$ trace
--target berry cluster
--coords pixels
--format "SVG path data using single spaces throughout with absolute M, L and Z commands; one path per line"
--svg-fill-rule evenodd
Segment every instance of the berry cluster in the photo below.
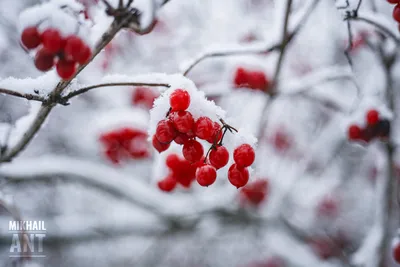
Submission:
M 122 159 L 134 158 L 135 159 L 141 159 L 146 158 L 150 156 L 150 149 L 147 142 L 147 134 L 143 131 L 138 129 L 130 128 L 124 128 L 117 130 L 113 131 L 100 135 L 100 141 L 105 147 L 104 151 L 105 155 L 109 160 L 115 164 L 119 164 Z
M 150 88 L 144 87 L 137 87 L 134 91 L 132 95 L 132 104 L 135 105 L 139 105 L 144 107 L 147 109 L 151 109 L 153 106 L 154 101 L 159 95 L 159 93 L 157 93 Z
M 240 192 L 240 200 L 242 204 L 249 204 L 253 206 L 258 206 L 266 199 L 269 189 L 269 185 L 268 180 L 264 179 L 260 179 L 252 182 L 243 187 Z
M 392 15 L 395 21 L 399 23 L 399 28 L 400 26 L 400 0 L 386 0 L 391 4 L 395 4 L 395 7 L 394 7 Z
M 202 162 L 200 160 L 197 164 L 192 164 L 192 163 L 176 154 L 169 154 L 166 159 L 166 164 L 170 171 L 167 177 L 162 180 L 158 182 L 158 186 L 162 191 L 169 192 L 175 188 L 178 183 L 184 187 L 189 188 L 191 184 L 195 179 L 196 170 Z
M 217 170 L 227 165 L 229 158 L 229 151 L 222 145 L 222 141 L 227 131 L 237 130 L 228 125 L 222 120 L 223 126 L 216 122 L 207 117 L 199 117 L 196 121 L 190 112 L 186 111 L 190 104 L 190 95 L 186 90 L 180 89 L 176 89 L 170 96 L 170 109 L 167 114 L 166 118 L 158 122 L 155 134 L 152 139 L 152 143 L 155 149 L 160 153 L 168 149 L 172 141 L 179 145 L 183 145 L 182 152 L 183 156 L 187 161 L 196 166 L 195 178 L 201 186 L 209 186 L 215 182 L 217 175 Z M 235 163 L 229 169 L 228 174 L 228 178 L 231 183 L 238 188 L 247 184 L 249 177 L 249 173 L 247 169 L 254 161 L 255 157 L 254 149 L 249 144 L 243 144 L 235 149 L 234 156 Z M 203 145 L 197 139 L 205 140 L 212 144 L 205 157 Z
M 234 84 L 236 88 L 243 88 L 241 87 L 249 88 L 255 90 L 257 90 L 264 91 L 268 89 L 270 85 L 270 82 L 262 71 L 253 71 L 247 70 L 241 67 L 239 67 L 236 71 L 234 77 Z
M 83 42 L 78 36 L 72 35 L 66 38 L 63 38 L 57 29 L 49 28 L 40 33 L 37 27 L 28 27 L 23 30 L 21 37 L 21 43 L 28 49 L 34 49 L 40 47 L 36 53 L 34 62 L 37 69 L 41 71 L 49 71 L 55 64 L 58 75 L 63 79 L 67 80 L 71 79 L 77 71 L 77 64 L 86 64 L 91 57 L 92 53 L 90 47 Z
M 348 132 L 348 136 L 349 140 L 357 141 L 363 141 L 368 143 L 376 137 L 385 139 L 389 136 L 390 130 L 390 124 L 389 120 L 381 118 L 377 110 L 372 109 L 367 112 L 366 116 L 366 120 L 367 126 L 363 129 L 359 126 L 354 124 L 349 126 Z

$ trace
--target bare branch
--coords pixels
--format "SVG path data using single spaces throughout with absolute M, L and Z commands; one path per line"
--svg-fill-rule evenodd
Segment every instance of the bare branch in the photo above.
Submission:
M 7 89 L 0 88 L 0 94 L 5 94 L 10 95 L 21 98 L 24 98 L 28 100 L 32 100 L 41 102 L 45 102 L 46 100 L 46 99 L 37 95 L 29 94 L 24 94 L 14 91 Z
M 107 83 L 90 86 L 79 89 L 75 91 L 71 92 L 62 98 L 62 99 L 67 100 L 76 96 L 87 92 L 93 89 L 104 87 L 124 86 L 141 86 L 160 87 L 165 87 L 169 88 L 170 86 L 169 84 L 161 83 L 148 83 L 142 82 L 144 83 L 136 82 L 121 82 L 119 83 Z

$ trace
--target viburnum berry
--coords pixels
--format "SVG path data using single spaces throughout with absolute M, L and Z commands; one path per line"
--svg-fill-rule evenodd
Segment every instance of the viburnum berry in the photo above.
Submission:
M 178 133 L 174 140 L 176 144 L 182 145 L 189 140 L 189 138 L 187 134 L 179 133 Z
M 75 61 L 77 62 L 80 57 L 81 54 L 85 45 L 83 41 L 82 41 L 80 37 L 73 35 L 68 37 L 67 36 L 65 44 L 64 53 L 66 59 L 71 61 Z
M 175 111 L 177 112 L 173 112 L 169 115 L 172 122 L 177 131 L 179 131 L 181 133 L 186 133 L 192 130 L 192 129 L 194 125 L 194 121 L 193 117 L 191 113 L 186 111 Z
M 197 168 L 196 173 L 196 179 L 198 183 L 202 186 L 208 186 L 214 183 L 216 179 L 217 175 L 216 169 L 212 166 L 207 164 Z
M 228 173 L 228 178 L 231 184 L 238 188 L 242 187 L 246 185 L 249 179 L 249 173 L 247 169 L 248 168 L 243 168 L 238 166 L 237 164 L 234 164 L 229 168 Z
M 246 85 L 247 81 L 247 73 L 245 69 L 240 67 L 236 70 L 234 77 L 234 83 L 236 87 L 241 87 Z
M 170 143 L 162 143 L 158 140 L 156 136 L 154 135 L 152 139 L 152 144 L 155 149 L 160 153 L 166 150 L 170 147 Z
M 235 163 L 239 166 L 242 167 L 247 167 L 251 165 L 254 162 L 255 158 L 255 152 L 253 148 L 248 144 L 242 144 L 234 150 L 234 155 L 233 153 Z
M 217 146 L 216 148 L 212 149 L 209 155 L 209 160 L 212 166 L 213 166 L 217 169 L 219 169 L 223 167 L 228 163 L 229 159 L 229 153 L 227 149 L 223 146 Z
M 400 22 L 400 4 L 398 4 L 394 7 L 393 11 L 393 15 L 392 13 L 394 19 L 398 22 Z
M 60 51 L 61 50 L 63 41 L 61 36 L 58 30 L 56 29 L 46 29 L 42 34 L 42 42 L 44 47 L 49 51 L 53 53 L 56 53 Z
M 371 110 L 369 110 L 366 115 L 366 120 L 369 126 L 370 125 L 374 125 L 378 123 L 379 119 L 379 112 L 377 110 L 373 109 Z
M 160 189 L 161 190 L 165 192 L 170 192 L 176 187 L 177 181 L 172 175 L 170 175 L 165 178 L 157 183 L 157 184 Z
M 141 136 L 136 136 L 130 140 L 129 141 L 130 146 L 129 146 L 128 150 L 131 157 L 137 159 L 141 159 L 149 157 L 150 155 L 147 139 L 147 137 L 145 134 L 144 136 L 140 135 Z
M 24 29 L 21 35 L 21 42 L 25 47 L 29 49 L 33 49 L 37 47 L 41 44 L 42 40 L 41 41 L 41 36 L 37 28 L 38 27 L 29 27 Z
M 178 155 L 176 154 L 169 154 L 166 159 L 166 163 L 167 167 L 171 169 L 171 170 L 175 170 L 179 168 L 180 164 L 180 160 L 181 161 Z
M 76 71 L 76 63 L 73 61 L 68 61 L 64 59 L 60 59 L 57 63 L 56 66 L 57 72 L 60 77 L 65 80 L 67 80 L 71 79 L 74 75 Z
M 248 74 L 248 83 L 251 89 L 266 90 L 267 87 L 268 89 L 269 83 L 269 82 L 266 77 L 266 76 L 263 72 L 259 71 L 253 71 Z
M 199 118 L 198 118 L 195 124 L 195 133 L 197 137 L 201 139 L 206 140 L 210 138 L 214 135 L 214 124 L 211 119 L 210 119 L 207 117 L 201 117 Z
M 177 133 L 171 121 L 167 119 L 160 121 L 157 126 L 155 135 L 158 140 L 162 143 L 170 143 L 176 137 Z
M 399 264 L 400 264 L 400 242 L 397 240 L 394 244 L 393 248 L 392 249 L 392 254 L 395 261 Z
M 217 143 L 221 140 L 223 134 L 221 128 L 220 124 L 218 122 L 214 122 L 214 128 L 213 132 L 214 132 L 212 136 L 206 140 L 208 141 L 208 142 L 212 144 Z
M 137 87 L 134 91 L 132 95 L 132 104 L 137 105 L 142 105 L 149 109 L 151 109 L 153 105 L 154 101 L 159 95 L 160 94 L 155 93 L 151 88 L 143 87 Z
M 361 138 L 362 136 L 362 131 L 360 127 L 356 125 L 351 125 L 348 130 L 348 136 L 349 140 L 357 140 Z
M 84 46 L 80 54 L 77 59 L 77 62 L 82 65 L 88 63 L 92 55 L 92 52 L 89 46 L 85 45 Z
M 184 145 L 182 151 L 184 158 L 190 162 L 197 162 L 203 157 L 204 151 L 203 146 L 198 141 L 194 140 L 188 140 Z
M 262 203 L 265 199 L 268 192 L 268 181 L 265 179 L 260 179 L 252 182 L 248 184 L 244 187 L 242 188 L 241 193 L 242 200 L 254 205 L 257 206 Z
M 190 103 L 190 97 L 189 93 L 185 90 L 181 89 L 175 89 L 170 96 L 170 104 L 172 111 L 183 111 L 187 109 L 189 107 Z
M 47 71 L 51 69 L 54 65 L 54 63 L 55 55 L 44 48 L 42 48 L 36 53 L 34 63 L 36 68 L 41 71 Z

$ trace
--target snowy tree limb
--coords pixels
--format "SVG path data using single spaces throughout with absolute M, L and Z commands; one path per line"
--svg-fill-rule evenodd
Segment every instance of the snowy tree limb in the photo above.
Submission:
M 21 98 L 24 98 L 28 100 L 32 100 L 41 102 L 45 102 L 46 100 L 45 98 L 37 95 L 29 94 L 25 94 L 11 90 L 8 89 L 0 88 L 0 94 L 5 94 Z

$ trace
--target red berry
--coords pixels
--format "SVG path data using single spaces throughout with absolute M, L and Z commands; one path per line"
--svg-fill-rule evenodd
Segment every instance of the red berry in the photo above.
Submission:
M 170 175 L 163 179 L 164 180 L 159 181 L 157 185 L 158 185 L 159 189 L 165 192 L 171 192 L 176 186 L 177 182 L 175 178 L 171 175 Z
M 260 71 L 254 71 L 248 74 L 248 81 L 250 88 L 258 90 L 266 90 L 266 89 L 269 85 L 269 83 L 264 73 Z
M 82 52 L 85 45 L 81 39 L 77 36 L 71 36 L 67 37 L 64 50 L 65 58 L 72 61 L 76 61 L 77 62 L 80 57 Z
M 169 120 L 161 120 L 158 124 L 156 129 L 156 133 L 155 135 L 158 140 L 162 143 L 169 143 L 173 141 L 176 136 L 176 131 L 171 121 Z
M 62 47 L 62 42 L 63 44 L 62 38 L 58 30 L 56 29 L 46 29 L 42 34 L 42 38 L 43 46 L 49 51 L 53 53 L 55 53 L 59 52 Z
M 248 144 L 242 144 L 234 150 L 234 160 L 237 165 L 243 167 L 247 167 L 251 165 L 254 162 L 255 158 L 255 152 L 253 148 Z
M 195 126 L 195 133 L 197 137 L 201 139 L 206 140 L 212 137 L 214 133 L 214 125 L 212 121 L 212 120 L 207 117 L 201 117 L 196 121 Z
M 355 140 L 360 139 L 362 135 L 362 131 L 360 127 L 356 125 L 351 125 L 348 130 L 348 136 L 349 140 Z
M 378 123 L 379 119 L 379 112 L 376 110 L 372 109 L 367 112 L 366 118 L 368 125 L 374 125 Z
M 149 109 L 151 109 L 153 106 L 154 101 L 159 95 L 159 94 L 154 92 L 151 88 L 143 87 L 137 87 L 134 91 L 132 97 L 132 103 L 135 105 L 142 105 Z
M 189 140 L 189 139 L 188 135 L 182 133 L 178 133 L 174 140 L 175 142 L 176 143 L 180 145 L 182 145 Z
M 111 148 L 110 148 L 105 151 L 106 158 L 107 157 L 112 163 L 117 164 L 119 164 L 120 160 L 120 156 L 118 150 Z
M 158 140 L 156 136 L 154 135 L 152 140 L 152 144 L 155 149 L 160 153 L 166 150 L 170 147 L 170 144 L 168 143 L 162 143 Z
M 262 203 L 265 199 L 268 192 L 268 181 L 264 179 L 263 180 L 259 179 L 261 180 L 255 180 L 255 181 L 248 184 L 241 190 L 241 195 L 243 199 L 253 205 L 257 206 Z
M 92 52 L 89 46 L 85 45 L 84 46 L 80 54 L 77 59 L 77 62 L 82 65 L 88 63 L 92 55 Z
M 217 175 L 216 169 L 212 166 L 207 164 L 197 168 L 196 173 L 196 179 L 198 183 L 202 186 L 208 186 L 214 183 L 216 179 Z
M 238 164 L 234 164 L 229 168 L 228 173 L 228 178 L 231 184 L 238 188 L 242 187 L 246 185 L 249 179 L 249 173 L 247 169 L 248 168 L 242 168 L 237 165 Z
M 189 93 L 185 90 L 181 89 L 176 89 L 170 96 L 170 104 L 172 111 L 183 111 L 187 109 L 189 107 L 190 103 L 190 97 Z
M 393 252 L 392 252 L 394 260 L 399 264 L 400 264 L 400 242 L 398 241 L 394 244 L 393 248 Z
M 229 159 L 229 153 L 227 149 L 223 146 L 218 146 L 214 149 L 212 149 L 209 155 L 209 159 L 212 166 L 213 166 L 217 169 L 219 169 L 223 167 L 228 163 Z
M 173 171 L 179 168 L 181 160 L 177 154 L 169 154 L 166 159 L 166 163 L 167 167 L 171 169 Z
M 209 143 L 214 144 L 214 142 L 217 143 L 221 140 L 223 132 L 222 134 L 222 132 L 221 127 L 218 122 L 214 122 L 214 132 L 212 136 L 208 139 L 207 140 Z
M 172 112 L 170 115 L 171 120 L 175 128 L 181 133 L 186 133 L 192 130 L 194 124 L 194 120 L 191 113 L 186 111 L 179 111 L 175 112 Z
M 150 155 L 147 139 L 147 135 L 139 135 L 128 141 L 129 143 L 129 148 L 127 148 L 131 157 L 137 159 L 141 159 L 149 157 Z
M 202 158 L 204 153 L 203 146 L 198 141 L 194 140 L 188 140 L 184 145 L 182 151 L 184 158 L 190 162 L 197 162 Z
M 36 54 L 34 62 L 36 68 L 41 71 L 47 71 L 51 69 L 54 65 L 54 61 L 55 55 L 44 48 L 41 48 Z
M 56 66 L 57 72 L 60 77 L 64 80 L 67 80 L 72 79 L 76 71 L 76 63 L 73 61 L 69 61 L 62 59 L 61 59 L 57 62 Z
M 247 77 L 248 75 L 245 69 L 243 68 L 238 68 L 236 71 L 234 79 L 234 83 L 236 87 L 241 87 L 246 85 L 247 83 Z
M 391 4 L 398 4 L 399 2 L 399 0 L 387 0 L 387 2 L 389 2 Z
M 400 4 L 398 4 L 394 7 L 393 14 L 393 18 L 398 22 L 400 22 Z
M 29 27 L 25 29 L 24 30 L 21 35 L 21 41 L 24 46 L 29 49 L 33 49 L 37 47 L 41 44 L 41 36 L 36 27 Z

